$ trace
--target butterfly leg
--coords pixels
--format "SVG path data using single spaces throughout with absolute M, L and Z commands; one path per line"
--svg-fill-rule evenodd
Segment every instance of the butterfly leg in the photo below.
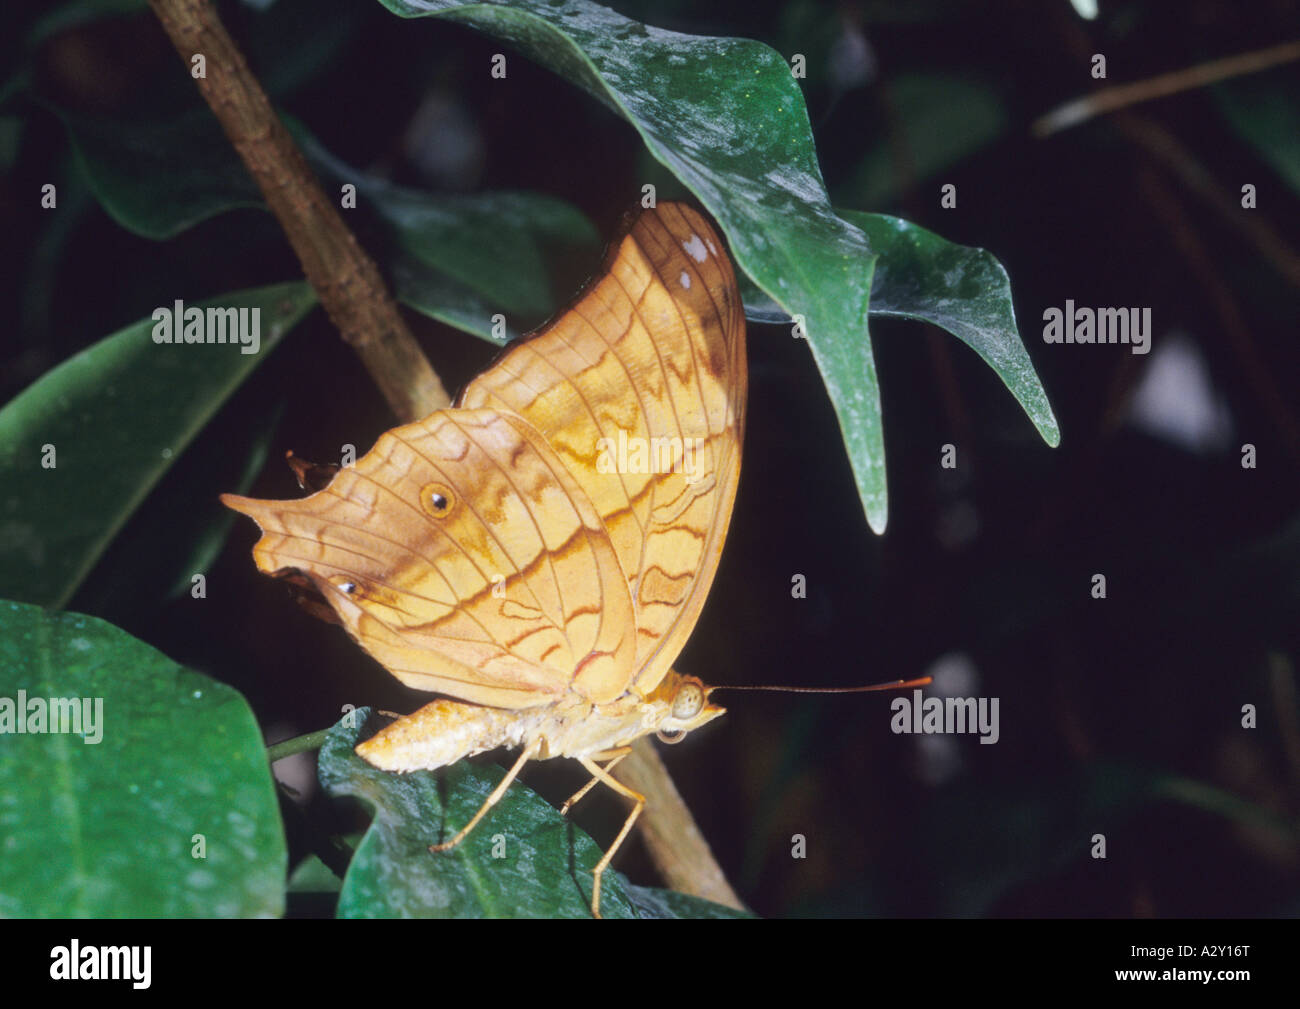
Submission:
M 500 799 L 521 771 L 525 763 L 540 749 L 544 742 L 544 737 L 539 736 L 533 740 L 524 748 L 519 757 L 501 781 L 466 825 L 449 841 L 429 846 L 429 852 L 444 852 L 453 848 L 460 843 Z
M 614 778 L 590 758 L 584 757 L 579 759 L 583 766 L 592 774 L 594 779 L 598 779 L 615 791 L 633 800 L 635 804 L 622 828 L 602 858 L 593 869 L 592 913 L 595 918 L 600 918 L 599 908 L 602 876 L 617 851 L 626 838 L 646 803 L 645 796 L 629 788 Z
M 618 748 L 596 755 L 591 759 L 598 760 L 609 760 L 603 767 L 606 772 L 610 771 L 631 752 L 631 746 Z M 599 782 L 599 778 L 594 777 L 570 797 L 562 806 L 560 810 L 561 815 L 567 815 L 569 809 L 579 801 Z

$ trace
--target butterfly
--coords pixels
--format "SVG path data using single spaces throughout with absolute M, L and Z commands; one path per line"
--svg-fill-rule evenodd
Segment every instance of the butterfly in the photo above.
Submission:
M 521 750 L 513 766 L 472 819 L 436 852 L 456 846 L 489 811 L 529 760 L 562 756 L 577 760 L 593 776 L 564 811 L 599 781 L 632 801 L 632 811 L 594 871 L 591 911 L 599 918 L 601 877 L 647 800 L 609 774 L 638 737 L 653 733 L 671 743 L 722 714 L 703 682 L 671 668 L 699 617 L 720 560 L 739 480 L 747 386 L 745 318 L 733 268 L 719 237 L 702 215 L 683 203 L 665 202 L 639 213 L 608 250 L 603 267 L 564 313 L 514 345 L 466 388 L 454 406 L 384 433 L 371 450 L 309 497 L 279 502 L 223 494 L 224 504 L 255 519 L 262 533 L 252 552 L 259 570 L 312 586 L 355 640 L 402 683 L 441 696 L 360 744 L 356 753 L 375 767 L 397 772 L 444 767 L 466 756 L 504 746 Z

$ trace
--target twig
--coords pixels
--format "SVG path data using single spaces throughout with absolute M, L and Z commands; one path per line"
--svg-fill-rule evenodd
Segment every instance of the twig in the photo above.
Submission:
M 1135 112 L 1125 112 L 1115 116 L 1115 124 L 1132 143 L 1152 156 L 1163 166 L 1176 175 L 1189 190 L 1206 201 L 1232 229 L 1250 242 L 1264 259 L 1269 262 L 1290 285 L 1300 289 L 1300 254 L 1261 216 L 1252 212 L 1243 213 L 1240 203 L 1218 185 L 1209 171 L 1177 137 L 1154 120 Z
M 668 886 L 742 911 L 745 907 L 729 884 L 654 746 L 647 738 L 636 740 L 631 755 L 617 767 L 616 776 L 627 785 L 647 797 L 647 804 L 640 820 L 643 838 L 655 864 Z
M 205 56 L 207 76 L 195 82 L 248 168 L 289 239 L 330 318 L 357 352 L 396 416 L 405 423 L 450 404 L 441 381 L 405 325 L 379 273 L 316 182 L 299 151 L 208 0 L 148 0 L 188 68 L 194 54 Z M 652 746 L 643 743 L 621 765 L 648 803 L 639 821 L 653 861 L 671 887 L 736 907 L 741 907 Z
M 268 746 L 267 751 L 268 763 L 273 764 L 287 757 L 319 749 L 324 743 L 330 731 L 326 729 L 285 740 Z
M 1242 213 L 1240 202 L 1218 185 L 1209 171 L 1177 137 L 1151 118 L 1132 110 L 1121 110 L 1114 115 L 1114 123 L 1127 140 L 1153 157 L 1176 176 L 1187 189 L 1203 199 L 1231 227 L 1251 243 L 1265 260 L 1277 270 L 1290 285 L 1300 288 L 1300 255 L 1257 213 Z M 1085 60 L 1092 47 L 1087 37 L 1079 28 L 1075 20 L 1057 11 L 1054 19 L 1063 44 L 1073 60 Z
M 208 0 L 148 0 L 188 69 L 197 55 L 203 58 L 206 73 L 195 82 L 281 225 L 321 303 L 345 340 L 356 350 L 395 414 L 405 423 L 449 404 L 447 392 L 404 322 L 375 265 L 361 247 L 315 179 L 302 156 Z
M 1096 116 L 1128 106 L 1203 86 L 1236 76 L 1253 73 L 1300 58 L 1300 39 L 1263 49 L 1214 60 L 1137 82 L 1107 87 L 1059 106 L 1034 122 L 1031 128 L 1033 135 L 1041 138 L 1078 125 Z

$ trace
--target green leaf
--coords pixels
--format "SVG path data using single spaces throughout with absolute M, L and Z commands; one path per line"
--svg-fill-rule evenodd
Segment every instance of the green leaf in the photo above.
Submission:
M 385 227 L 391 245 L 384 256 L 398 299 L 426 315 L 494 343 L 492 317 L 497 311 L 507 316 L 505 339 L 514 338 L 539 323 L 574 293 L 554 289 L 554 264 L 576 256 L 591 260 L 600 247 L 600 237 L 586 216 L 564 201 L 535 193 L 501 191 L 478 194 L 435 195 L 396 185 L 354 170 L 334 157 L 300 127 L 294 132 L 312 164 L 328 179 L 356 184 L 360 205 L 371 206 Z
M 986 250 L 957 245 L 913 223 L 887 215 L 841 209 L 840 214 L 860 227 L 870 238 L 879 255 L 873 283 L 871 314 L 886 317 L 904 317 L 932 323 L 952 333 L 973 349 L 995 371 L 1020 402 L 1046 442 L 1053 447 L 1059 444 L 1059 427 L 1018 331 L 1007 273 L 995 257 Z M 741 287 L 748 319 L 762 323 L 781 324 L 791 322 L 788 315 L 750 281 L 742 276 Z
M 442 199 L 416 194 L 418 200 L 377 197 L 378 210 L 392 226 L 398 249 L 390 261 L 396 297 L 408 306 L 459 329 L 501 345 L 538 325 L 574 294 L 574 290 L 558 291 L 553 285 L 553 263 L 577 254 L 592 262 L 600 248 L 599 234 L 583 214 L 563 201 L 529 193 L 497 192 Z M 505 315 L 506 327 L 501 340 L 493 338 L 493 308 Z
M 1248 142 L 1294 191 L 1300 192 L 1300 112 L 1294 99 L 1297 75 L 1293 68 L 1282 68 L 1270 73 L 1225 82 L 1211 88 L 1210 92 L 1226 119 L 1243 139 Z
M 153 318 L 144 319 L 102 340 L 48 372 L 0 410 L 0 477 L 8 488 L 0 518 L 0 595 L 57 607 L 65 604 L 126 520 L 231 393 L 316 302 L 310 288 L 300 281 L 236 292 L 195 305 L 260 309 L 261 339 L 257 354 L 245 354 L 239 345 L 160 345 L 152 342 Z
M 286 891 L 286 918 L 335 918 L 338 895 L 343 881 L 316 855 L 312 853 L 296 866 L 290 875 Z
M 239 208 L 264 208 L 265 204 L 253 180 L 207 108 L 196 108 L 172 120 L 157 122 L 123 122 L 76 116 L 46 103 L 63 122 L 79 166 L 97 200 L 114 221 L 127 230 L 152 240 L 167 240 L 220 213 Z
M 1271 832 L 1284 844 L 1300 842 L 1300 820 L 1211 784 L 1156 768 L 1116 762 L 1097 762 L 1090 779 L 1091 797 L 1098 805 L 1108 803 L 1119 809 L 1135 807 L 1144 802 L 1168 800 L 1223 818 L 1253 830 Z
M 584 214 L 562 200 L 535 193 L 431 194 L 394 184 L 352 168 L 325 149 L 303 125 L 286 116 L 286 123 L 323 185 L 332 190 L 347 182 L 357 186 L 359 213 L 377 218 L 384 242 L 373 253 L 387 274 L 400 301 L 424 314 L 493 343 L 493 315 L 505 314 L 507 339 L 537 325 L 574 293 L 556 288 L 557 266 L 577 257 L 591 262 L 600 247 L 599 236 Z M 153 240 L 167 240 L 213 216 L 240 208 L 266 209 L 261 194 L 208 110 L 202 108 L 164 123 L 113 123 L 78 118 L 51 106 L 64 122 L 91 190 L 112 218 L 124 228 Z
M 624 888 L 639 918 L 662 918 L 669 919 L 692 918 L 721 919 L 750 919 L 758 917 L 751 912 L 735 909 L 700 898 L 670 890 L 635 886 L 624 882 Z
M 0 727 L 5 731 L 0 772 L 0 917 L 205 917 L 272 916 L 282 913 L 287 856 L 274 788 L 257 723 L 238 692 L 182 666 L 110 624 L 86 615 L 53 613 L 18 602 L 0 601 Z M 31 731 L 35 699 L 82 699 L 95 724 L 82 723 L 82 734 Z M 15 732 L 17 713 L 5 702 L 26 700 L 26 732 Z M 205 857 L 194 857 L 200 834 Z
M 315 854 L 310 854 L 297 865 L 290 875 L 287 887 L 288 893 L 319 894 L 338 894 L 343 881 Z
M 163 601 L 191 594 L 194 574 L 206 573 L 213 567 L 237 516 L 219 502 L 221 492 L 246 494 L 265 467 L 283 403 L 257 405 L 225 412 L 218 427 L 209 426 L 186 453 L 172 459 L 173 464 L 153 493 L 138 505 L 67 605 L 128 627 L 143 614 L 152 614 Z M 185 508 L 177 510 L 177 501 L 185 502 Z
M 352 750 L 366 733 L 347 726 L 347 716 L 331 732 L 319 754 L 319 779 L 330 793 L 359 797 L 375 809 L 375 819 L 356 851 L 344 881 L 338 904 L 339 917 L 589 917 L 590 869 L 602 855 L 596 845 L 538 796 L 516 783 L 480 825 L 455 849 L 446 853 L 429 853 L 429 845 L 445 840 L 470 819 L 505 773 L 501 768 L 462 761 L 438 775 L 426 771 L 400 775 L 373 768 Z M 620 881 L 608 872 L 602 886 L 602 914 L 610 917 L 632 916 Z M 505 858 L 493 858 L 494 836 L 504 836 Z M 350 716 L 363 726 L 369 709 L 359 709 Z M 581 889 L 571 866 L 575 862 L 583 867 Z
M 174 553 L 181 560 L 171 569 L 175 574 L 166 591 L 169 598 L 176 598 L 188 593 L 192 586 L 192 574 L 199 572 L 207 572 L 216 562 L 235 520 L 235 514 L 220 504 L 218 492 L 210 496 L 209 507 L 196 507 L 195 511 L 205 524 L 176 522 L 179 548 Z M 264 470 L 283 409 L 282 403 L 267 411 L 249 411 L 249 418 L 256 423 L 248 438 L 246 451 L 239 453 L 245 442 L 232 440 L 227 454 L 208 468 L 210 482 L 202 489 L 217 486 L 236 494 L 247 494 L 258 476 Z M 224 479 L 224 472 L 230 472 L 230 479 Z M 228 433 L 223 426 L 222 435 Z
M 592 840 L 540 797 L 517 781 L 462 843 L 447 853 L 430 853 L 428 846 L 446 840 L 472 817 L 506 773 L 495 765 L 462 761 L 436 774 L 424 771 L 401 775 L 376 769 L 355 754 L 353 747 L 378 727 L 366 723 L 370 709 L 358 709 L 332 729 L 319 755 L 319 779 L 330 793 L 362 798 L 376 813 L 353 858 L 338 900 L 339 917 L 590 917 L 591 870 L 603 854 Z M 715 905 L 682 896 L 639 890 L 634 903 L 649 916 L 675 916 L 696 912 L 715 914 Z M 601 913 L 605 917 L 637 917 L 622 876 L 607 870 L 602 881 Z
M 636 128 L 650 152 L 693 192 L 723 227 L 737 263 L 788 313 L 802 315 L 813 352 L 836 410 L 869 522 L 877 531 L 884 530 L 887 514 L 879 393 L 866 323 L 874 255 L 866 236 L 831 210 L 820 174 L 803 96 L 783 56 L 761 43 L 743 39 L 690 36 L 649 27 L 586 0 L 517 0 L 509 4 L 464 4 L 443 0 L 380 0 L 387 8 L 404 17 L 434 16 L 470 25 L 507 41 L 539 63 L 592 94 Z
M 1017 328 L 1008 275 L 996 258 L 986 250 L 958 245 L 912 223 L 887 215 L 841 210 L 843 216 L 864 230 L 880 253 L 872 293 L 872 314 L 918 319 L 942 327 L 972 348 L 999 376 L 1020 403 L 1048 445 L 1056 446 L 1061 438 L 1057 422 Z

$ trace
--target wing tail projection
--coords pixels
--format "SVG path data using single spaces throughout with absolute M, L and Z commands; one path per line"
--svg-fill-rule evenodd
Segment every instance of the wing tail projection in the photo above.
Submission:
M 257 521 L 263 533 L 253 552 L 258 567 L 266 573 L 295 572 L 309 577 L 357 641 L 405 684 L 482 704 L 516 708 L 548 703 L 573 688 L 599 704 L 623 693 L 635 672 L 634 618 L 625 579 L 595 510 L 540 434 L 519 418 L 493 410 L 449 410 L 385 433 L 371 450 L 319 492 L 297 501 L 264 501 L 224 494 L 223 502 Z

